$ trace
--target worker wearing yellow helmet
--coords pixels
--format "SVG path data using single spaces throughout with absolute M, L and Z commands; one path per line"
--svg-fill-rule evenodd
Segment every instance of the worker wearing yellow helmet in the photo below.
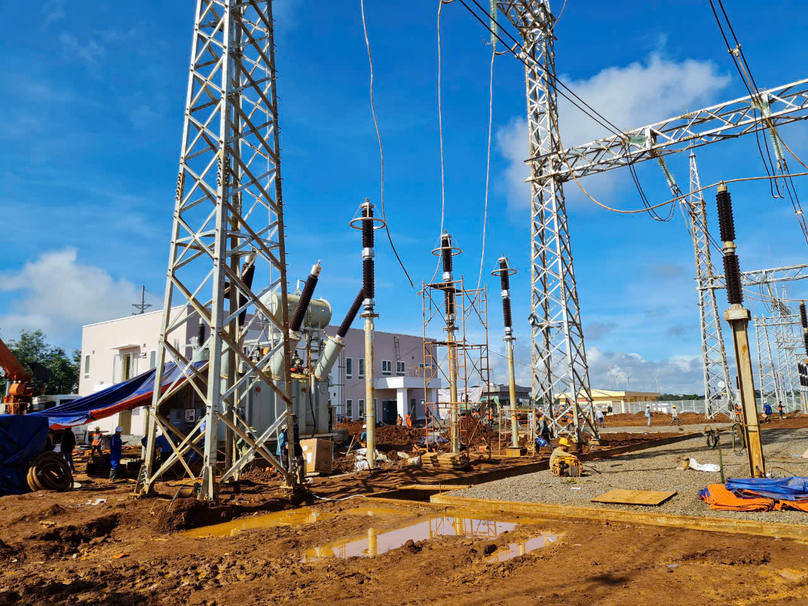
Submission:
M 573 454 L 569 454 L 569 450 L 570 446 L 568 439 L 563 436 L 559 441 L 558 446 L 554 450 L 551 455 L 550 460 L 550 467 L 552 468 L 557 459 L 571 459 L 569 458 L 578 459 Z

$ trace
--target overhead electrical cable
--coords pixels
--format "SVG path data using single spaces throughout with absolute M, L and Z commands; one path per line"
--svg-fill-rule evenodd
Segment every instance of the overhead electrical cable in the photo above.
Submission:
M 374 70 L 366 23 L 364 4 L 364 0 L 360 0 L 360 6 L 364 35 L 369 62 L 370 74 L 370 101 L 371 111 L 379 146 L 380 156 L 380 203 L 385 229 L 391 248 L 411 287 L 414 288 L 414 284 L 407 271 L 396 249 L 389 229 L 386 211 L 384 193 L 384 158 L 382 140 L 375 109 L 374 96 Z
M 493 111 L 493 97 L 494 89 L 493 85 L 494 71 L 494 62 L 497 55 L 497 38 L 492 34 L 490 43 L 492 47 L 490 66 L 489 97 L 488 133 L 487 142 L 486 167 L 484 208 L 480 265 L 477 288 L 480 289 L 483 274 L 487 229 L 490 176 Z M 495 21 L 496 9 L 496 0 L 491 0 L 490 14 L 492 21 Z

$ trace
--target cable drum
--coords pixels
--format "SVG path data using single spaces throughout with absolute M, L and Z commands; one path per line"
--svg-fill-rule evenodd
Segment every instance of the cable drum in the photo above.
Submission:
M 39 455 L 30 466 L 27 476 L 27 482 L 32 491 L 47 490 L 54 490 L 58 492 L 64 492 L 70 490 L 73 485 L 73 478 L 72 473 L 65 459 L 58 453 L 48 451 Z

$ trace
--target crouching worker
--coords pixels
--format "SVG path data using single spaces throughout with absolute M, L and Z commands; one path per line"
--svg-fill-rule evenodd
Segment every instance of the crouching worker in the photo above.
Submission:
M 566 437 L 559 440 L 559 446 L 555 448 L 550 458 L 550 467 L 552 474 L 561 477 L 581 477 L 581 465 L 579 459 L 574 455 L 569 452 L 569 442 Z

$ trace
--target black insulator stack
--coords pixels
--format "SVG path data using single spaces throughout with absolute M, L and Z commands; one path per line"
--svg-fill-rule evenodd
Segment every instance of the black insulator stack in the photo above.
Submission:
M 725 190 L 719 190 L 716 196 L 721 240 L 724 242 L 735 241 L 735 234 L 733 212 L 730 193 Z
M 318 281 L 318 272 L 314 270 L 309 275 L 307 279 L 292 318 L 290 325 L 290 330 L 296 332 L 300 330 L 305 316 L 308 310 L 309 305 Z
M 447 287 L 445 292 L 446 298 L 445 302 L 446 306 L 446 312 L 447 316 L 454 316 L 456 311 L 455 298 L 455 293 L 453 288 Z
M 743 298 L 741 279 L 741 275 L 738 256 L 734 253 L 726 253 L 723 258 L 727 295 L 728 301 L 730 305 L 738 304 L 742 304 Z
M 799 310 L 801 322 L 802 329 L 808 329 L 808 313 L 806 313 L 806 306 L 804 302 L 801 302 L 799 306 Z
M 198 334 L 197 336 L 199 345 L 201 346 L 205 341 L 205 337 L 206 333 L 205 328 L 205 324 L 200 322 L 198 329 Z
M 375 282 L 374 259 L 371 257 L 367 257 L 363 259 L 363 290 L 367 299 L 375 299 Z
M 807 356 L 808 354 L 808 334 L 804 334 L 804 341 L 806 352 Z
M 362 224 L 362 244 L 363 248 L 374 248 L 374 224 L 372 219 L 374 215 L 373 213 L 373 209 L 363 205 L 362 214 L 363 219 Z
M 248 267 L 242 274 L 242 280 L 247 288 L 252 288 L 255 270 L 255 265 L 253 264 Z M 248 300 L 240 291 L 237 298 L 238 302 L 238 307 L 240 308 L 246 304 Z M 246 308 L 238 315 L 238 325 L 243 326 L 246 319 Z
M 509 290 L 510 287 L 509 282 L 509 277 L 507 263 L 507 259 L 503 258 L 499 260 L 500 272 L 500 281 L 502 290 Z
M 444 273 L 451 273 L 453 268 L 452 254 L 450 237 L 446 235 L 441 237 L 441 255 Z
M 512 328 L 512 323 L 511 302 L 510 297 L 502 298 L 503 312 L 504 327 L 508 328 Z
M 337 336 L 341 338 L 345 337 L 359 310 L 365 298 L 365 293 L 364 288 L 362 288 L 349 309 L 340 326 L 337 332 Z

